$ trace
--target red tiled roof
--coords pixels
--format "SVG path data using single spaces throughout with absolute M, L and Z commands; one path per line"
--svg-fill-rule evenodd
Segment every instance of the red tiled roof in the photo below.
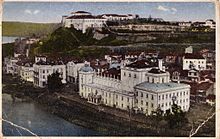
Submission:
M 124 15 L 112 14 L 104 14 L 101 16 L 105 16 L 103 15 L 108 16 L 112 16 L 123 17 L 127 17 L 129 15 Z
M 204 91 L 208 90 L 211 86 L 212 85 L 214 84 L 209 82 L 208 82 L 204 82 L 197 85 L 197 90 L 204 90 Z
M 209 100 L 215 101 L 216 97 L 214 94 L 210 94 L 205 98 Z
M 195 54 L 191 54 L 187 53 L 186 55 L 185 53 L 185 59 L 205 59 L 202 55 L 198 54 L 193 53 Z
M 126 66 L 128 67 L 141 69 L 142 68 L 144 68 L 157 67 L 158 65 L 158 63 L 152 63 L 146 60 L 139 60 L 135 62 L 128 65 Z
M 106 19 L 101 17 L 96 16 L 88 15 L 74 15 L 66 18 L 69 19 Z

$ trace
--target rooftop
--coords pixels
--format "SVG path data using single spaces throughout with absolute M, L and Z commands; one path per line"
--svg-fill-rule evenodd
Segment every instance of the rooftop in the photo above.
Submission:
M 141 69 L 144 68 L 156 67 L 159 65 L 157 63 L 153 63 L 147 60 L 139 60 L 137 61 L 126 66 L 126 67 L 135 68 Z
M 106 19 L 98 16 L 86 15 L 85 15 L 75 15 L 67 17 L 67 19 Z
M 92 72 L 93 70 L 93 68 L 86 64 L 85 65 L 85 66 L 80 69 L 80 71 L 85 72 Z
M 154 83 L 144 82 L 142 83 L 141 83 L 135 86 L 135 88 L 141 89 L 142 90 L 151 91 L 156 93 L 160 93 L 173 90 L 183 88 L 190 88 L 190 86 L 186 84 L 178 83 L 172 83 L 174 82 L 166 83 Z
M 64 65 L 63 61 L 43 61 L 41 60 L 35 64 L 40 65 L 52 65 L 50 66 L 57 65 Z
M 167 73 L 159 69 L 153 68 L 148 72 L 151 73 L 158 74 Z
M 202 55 L 198 54 L 193 53 L 195 54 L 191 54 L 187 53 L 186 55 L 185 53 L 185 59 L 205 59 Z

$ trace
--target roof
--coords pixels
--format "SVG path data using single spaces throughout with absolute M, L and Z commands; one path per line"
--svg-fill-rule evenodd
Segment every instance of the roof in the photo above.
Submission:
M 137 68 L 139 69 L 144 68 L 157 67 L 158 64 L 156 63 L 152 63 L 146 60 L 139 60 L 137 61 L 126 66 L 126 67 Z
M 194 54 L 186 53 L 185 55 L 185 59 L 205 59 L 202 55 L 193 53 Z
M 80 69 L 80 71 L 87 72 L 92 72 L 93 70 L 93 68 L 86 64 L 85 65 L 85 66 Z
M 92 14 L 90 12 L 82 11 L 77 11 L 75 12 L 70 13 L 73 14 L 81 14 L 79 13 L 86 14 Z
M 74 16 L 70 16 L 65 19 L 106 19 L 101 17 L 96 16 L 88 15 L 72 15 Z
M 211 86 L 212 84 L 213 86 L 213 83 L 207 82 L 203 82 L 197 85 L 197 90 L 204 90 L 204 91 L 208 90 Z
M 215 96 L 214 94 L 209 94 L 206 98 L 206 99 L 214 101 L 216 97 Z
M 112 16 L 123 17 L 127 17 L 131 15 L 124 15 L 112 14 L 104 14 L 101 16 Z
M 156 74 L 167 73 L 159 69 L 153 68 L 149 71 L 147 72 Z
M 59 61 L 60 60 L 56 61 L 44 61 L 41 60 L 35 64 L 38 65 L 64 65 L 64 64 L 61 60 Z
M 170 83 L 154 83 L 145 82 L 141 83 L 135 86 L 135 88 L 141 89 L 142 90 L 151 91 L 157 93 L 164 92 L 177 89 L 184 88 L 189 88 L 190 86 L 186 84 L 178 83 L 168 82 Z
M 107 70 L 104 71 L 104 73 L 103 71 L 101 75 L 108 75 L 114 77 L 120 78 L 121 72 L 121 70 L 120 69 L 112 68 Z

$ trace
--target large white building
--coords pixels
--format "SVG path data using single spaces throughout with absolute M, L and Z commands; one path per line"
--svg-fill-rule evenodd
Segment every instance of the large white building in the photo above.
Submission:
M 213 29 L 217 28 L 216 27 L 216 24 L 214 20 L 210 19 L 207 19 L 205 22 L 204 26 L 208 26 Z
M 114 21 L 129 20 L 134 19 L 138 17 L 138 15 L 134 15 L 130 14 L 125 15 L 111 14 L 104 14 L 100 16 L 108 20 L 109 21 Z
M 40 61 L 38 62 L 34 64 L 33 63 L 34 73 L 34 85 L 40 87 L 46 87 L 48 78 L 48 76 L 52 74 L 53 73 L 57 72 L 60 73 L 60 77 L 62 78 L 62 83 L 66 83 L 66 65 L 61 62 L 50 62 Z
M 78 78 L 79 80 L 78 74 L 79 76 L 79 71 L 85 64 L 89 64 L 89 62 L 77 62 L 71 61 L 66 64 L 67 72 L 67 81 L 71 83 L 78 83 Z
M 126 66 L 122 68 L 117 73 L 117 69 L 110 71 L 102 72 L 101 74 L 97 74 L 89 65 L 85 65 L 79 72 L 79 95 L 82 97 L 87 99 L 88 101 L 97 105 L 102 104 L 121 109 L 127 110 L 131 108 L 141 113 L 148 115 L 150 114 L 158 108 L 160 108 L 164 111 L 170 108 L 173 101 L 177 104 L 181 106 L 182 110 L 188 111 L 190 102 L 189 100 L 190 94 L 190 86 L 185 84 L 175 83 L 170 82 L 170 75 L 168 72 L 162 71 L 162 62 L 163 61 L 159 60 L 159 64 L 154 66 L 150 65 L 145 61 L 141 60 Z
M 108 20 L 100 16 L 93 16 L 91 13 L 83 11 L 78 11 L 76 12 L 72 12 L 70 16 L 63 16 L 62 18 L 62 22 L 63 26 L 68 28 L 73 27 L 78 30 L 81 30 L 84 34 L 86 31 L 86 29 L 91 27 L 94 28 L 100 28 L 104 27 L 104 25 L 106 22 Z
M 30 82 L 34 82 L 34 69 L 32 64 L 26 63 L 26 64 L 21 66 L 20 69 L 20 76 L 22 80 Z
M 9 58 L 5 58 L 4 62 L 5 66 L 5 70 L 7 74 L 12 74 L 12 75 L 20 73 L 19 72 L 17 63 L 19 60 L 20 59 L 13 57 Z
M 206 60 L 203 56 L 196 54 L 185 54 L 185 56 L 183 58 L 183 70 L 188 70 L 192 69 L 201 70 L 206 70 Z

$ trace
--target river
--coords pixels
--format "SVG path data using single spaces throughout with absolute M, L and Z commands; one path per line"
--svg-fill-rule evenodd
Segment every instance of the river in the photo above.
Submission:
M 12 43 L 16 41 L 14 40 L 20 37 L 6 36 L 2 36 L 2 44 L 8 43 Z M 19 38 L 23 39 L 25 37 L 21 37 Z
M 23 102 L 17 98 L 15 102 L 13 102 L 11 96 L 7 94 L 2 94 L 2 102 L 3 108 L 2 113 L 3 119 L 10 121 L 17 125 L 24 127 L 28 129 L 39 136 L 93 136 L 102 135 L 96 131 L 90 130 L 71 123 L 65 120 L 47 112 L 43 110 L 41 105 L 31 102 Z M 28 132 L 20 128 L 12 126 L 12 125 L 4 121 L 3 122 L 3 135 L 6 136 L 28 136 L 33 135 Z

